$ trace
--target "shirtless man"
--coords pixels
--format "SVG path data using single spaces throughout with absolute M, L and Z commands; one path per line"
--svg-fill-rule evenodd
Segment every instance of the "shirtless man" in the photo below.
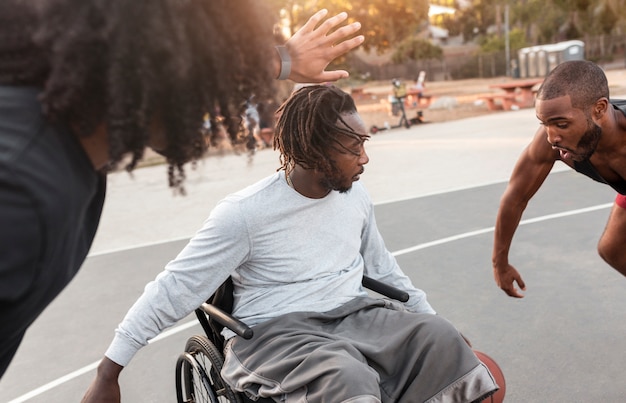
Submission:
M 542 185 L 556 161 L 560 160 L 577 171 L 599 182 L 608 184 L 618 193 L 604 232 L 598 243 L 598 253 L 607 263 L 625 276 L 626 273 L 626 193 L 626 101 L 609 101 L 609 92 L 607 78 L 600 67 L 590 61 L 570 61 L 561 64 L 551 71 L 538 91 L 535 107 L 540 126 L 531 142 L 523 151 L 516 164 L 506 189 L 502 197 L 496 221 L 492 259 L 495 280 L 499 287 L 512 297 L 521 298 L 526 287 L 521 275 L 509 262 L 508 257 L 510 246 L 523 212 L 529 201 Z

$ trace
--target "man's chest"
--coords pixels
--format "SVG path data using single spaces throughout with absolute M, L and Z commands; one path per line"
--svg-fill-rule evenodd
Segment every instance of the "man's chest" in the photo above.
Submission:
M 577 163 L 576 170 L 586 175 L 595 180 L 608 184 L 621 194 L 626 194 L 626 153 L 616 152 L 609 155 L 602 155 L 597 153 L 592 156 L 589 161 L 581 163 Z

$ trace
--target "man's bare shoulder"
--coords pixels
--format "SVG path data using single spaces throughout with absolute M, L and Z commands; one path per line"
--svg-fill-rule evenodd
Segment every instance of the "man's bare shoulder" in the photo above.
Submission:
M 614 115 L 615 117 L 615 122 L 617 123 L 617 127 L 620 132 L 626 132 L 626 99 L 611 99 L 610 102 L 614 108 L 616 112 Z

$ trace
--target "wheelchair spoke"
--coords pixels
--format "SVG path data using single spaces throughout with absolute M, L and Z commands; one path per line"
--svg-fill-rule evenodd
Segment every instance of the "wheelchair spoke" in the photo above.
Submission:
M 193 336 L 188 340 L 185 353 L 182 354 L 177 365 L 176 386 L 179 403 L 240 403 L 241 399 L 222 381 L 220 373 L 223 363 L 223 357 L 217 348 L 205 336 Z

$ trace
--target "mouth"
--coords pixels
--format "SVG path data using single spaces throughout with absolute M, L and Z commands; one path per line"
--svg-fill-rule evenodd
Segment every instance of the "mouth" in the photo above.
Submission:
M 360 178 L 360 174 L 361 176 L 364 172 L 364 168 L 362 168 L 358 174 L 357 174 L 353 177 L 353 181 L 358 181 Z
M 571 157 L 571 153 L 566 150 L 560 149 L 559 148 L 559 152 L 562 159 L 570 159 Z
M 553 149 L 558 151 L 560 155 L 561 159 L 572 159 L 573 157 L 573 152 L 570 150 L 564 148 L 553 146 Z

